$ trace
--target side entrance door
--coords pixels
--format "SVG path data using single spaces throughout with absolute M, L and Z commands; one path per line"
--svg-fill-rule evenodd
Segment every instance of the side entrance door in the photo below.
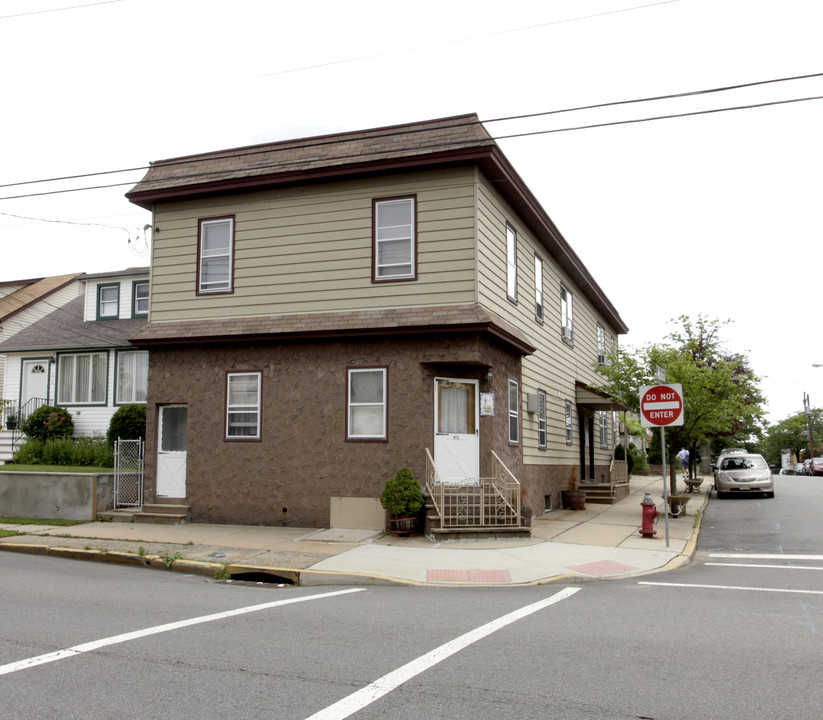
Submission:
M 157 497 L 174 498 L 186 498 L 187 425 L 187 406 L 175 405 L 159 406 L 158 431 L 157 484 L 156 493 Z
M 48 402 L 50 360 L 46 359 L 23 359 L 22 364 L 21 409 L 25 408 L 28 413 L 38 408 L 33 405 L 39 406 Z M 27 408 L 25 404 L 33 398 L 43 402 L 35 403 Z
M 447 378 L 435 378 L 435 424 L 434 461 L 443 482 L 458 484 L 475 484 L 479 476 L 479 402 L 478 381 Z

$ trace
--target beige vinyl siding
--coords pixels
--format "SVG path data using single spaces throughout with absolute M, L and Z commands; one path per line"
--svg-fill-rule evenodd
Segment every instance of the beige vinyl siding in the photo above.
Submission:
M 575 381 L 579 380 L 592 385 L 599 385 L 602 381 L 591 365 L 597 360 L 597 323 L 603 326 L 607 334 L 617 338 L 617 333 L 600 316 L 578 287 L 562 271 L 548 252 L 523 225 L 510 207 L 487 182 L 479 182 L 477 188 L 478 197 L 479 271 L 479 302 L 521 328 L 536 347 L 535 353 L 523 358 L 521 391 L 522 442 L 524 462 L 557 465 L 579 464 L 579 435 Z M 506 298 L 506 223 L 517 231 L 517 304 Z M 547 449 L 538 449 L 538 414 L 526 412 L 526 396 L 539 390 L 547 392 Z M 573 294 L 574 346 L 570 346 L 561 339 L 560 284 Z M 544 316 L 542 325 L 535 317 L 534 254 L 543 259 L 543 298 Z M 596 414 L 593 440 L 596 464 L 609 464 L 612 452 L 599 448 L 599 427 Z M 565 400 L 571 401 L 573 408 L 573 444 L 567 445 L 565 439 Z
M 151 322 L 155 322 L 414 306 L 460 304 L 474 301 L 475 275 L 474 177 L 472 169 L 452 169 L 257 193 L 165 205 L 156 208 L 152 277 Z M 372 199 L 416 195 L 417 237 L 417 281 L 372 283 Z M 198 219 L 228 215 L 235 217 L 234 292 L 230 294 L 196 295 Z

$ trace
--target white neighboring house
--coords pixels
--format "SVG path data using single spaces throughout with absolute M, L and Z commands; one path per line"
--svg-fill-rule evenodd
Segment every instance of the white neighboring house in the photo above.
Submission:
M 35 409 L 45 404 L 64 406 L 71 412 L 76 435 L 105 435 L 113 413 L 120 405 L 146 402 L 148 375 L 148 352 L 131 346 L 129 339 L 148 323 L 149 268 L 141 267 L 107 273 L 77 275 L 82 285 L 81 294 L 0 343 L 0 353 L 7 357 L 2 397 L 13 402 L 12 411 L 6 410 L 6 423 L 0 443 L 0 463 L 10 459 L 12 438 L 19 444 L 19 431 L 8 430 L 8 419 L 23 419 Z

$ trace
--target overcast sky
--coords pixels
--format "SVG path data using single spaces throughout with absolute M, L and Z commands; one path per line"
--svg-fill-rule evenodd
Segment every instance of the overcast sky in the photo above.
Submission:
M 476 112 L 631 328 L 620 342 L 636 346 L 663 340 L 676 316 L 701 314 L 734 321 L 724 336 L 729 351 L 746 352 L 763 382 L 772 422 L 801 410 L 804 391 L 818 408 L 823 400 L 823 350 L 820 337 L 823 99 L 562 132 L 544 131 L 823 96 L 823 76 L 680 98 L 495 122 L 502 118 L 823 73 L 821 0 L 505 0 L 418 0 L 408 5 L 380 1 L 146 0 L 1 0 L 0 5 L 0 62 L 3 68 L 0 186 L 0 281 L 76 272 L 101 272 L 149 264 L 143 228 L 151 216 L 123 198 L 151 160 L 264 142 Z M 130 168 L 137 171 L 46 183 L 24 182 Z M 110 186 L 78 192 L 33 195 L 80 186 Z

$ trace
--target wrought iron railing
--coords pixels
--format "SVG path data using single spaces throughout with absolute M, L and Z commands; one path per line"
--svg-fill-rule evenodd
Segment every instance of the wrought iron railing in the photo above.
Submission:
M 13 410 L 5 413 L 5 417 L 6 427 L 12 431 L 11 446 L 12 452 L 15 450 L 18 440 L 23 437 L 22 425 L 35 410 L 47 404 L 48 400 L 45 398 L 30 398 L 27 402 L 22 405 L 19 410 Z
M 426 448 L 426 486 L 441 522 L 441 527 L 448 528 L 519 527 L 521 523 L 520 492 L 520 483 L 495 453 L 491 452 L 493 460 L 494 476 L 485 478 L 469 478 L 460 483 L 449 483 L 443 481 L 434 463 L 430 451 Z

